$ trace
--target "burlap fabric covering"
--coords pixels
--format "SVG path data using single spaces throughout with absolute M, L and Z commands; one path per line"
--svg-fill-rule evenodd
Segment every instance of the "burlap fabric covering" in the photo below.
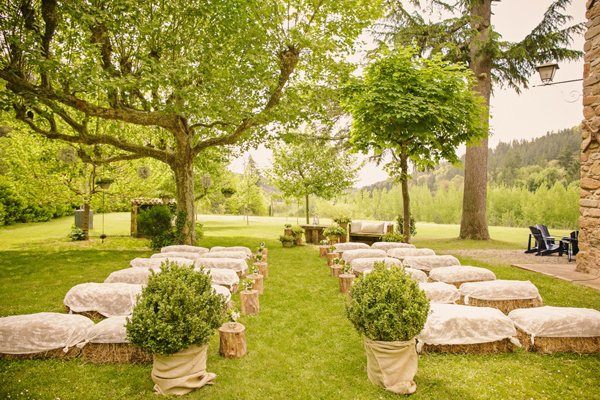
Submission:
M 157 354 L 153 354 L 153 367 L 151 375 L 152 379 L 155 384 L 154 389 L 158 394 L 165 395 L 184 395 L 207 384 L 211 384 L 217 374 L 206 372 L 207 353 L 208 345 L 203 346 L 191 346 L 188 348 L 171 355 L 165 356 Z
M 408 341 L 374 341 L 365 337 L 364 341 L 367 358 L 367 373 L 370 381 L 377 385 L 383 386 L 386 390 L 399 394 L 411 394 L 415 392 L 417 387 L 413 379 L 416 374 L 418 366 L 418 358 L 415 347 L 415 338 Z

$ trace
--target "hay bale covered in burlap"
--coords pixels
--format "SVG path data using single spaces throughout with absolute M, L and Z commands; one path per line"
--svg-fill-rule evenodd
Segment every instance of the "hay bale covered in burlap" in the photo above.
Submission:
M 201 254 L 193 252 L 170 252 L 166 253 L 158 253 L 152 254 L 150 258 L 153 259 L 169 259 L 177 257 L 178 258 L 183 258 L 188 259 L 194 261 L 196 261 L 197 258 L 202 256 Z
M 86 317 L 81 315 L 66 314 L 50 312 L 43 312 L 33 314 L 9 316 L 0 318 L 0 357 L 13 358 L 36 358 L 69 357 L 77 356 L 81 351 L 75 346 L 84 342 L 88 330 L 94 325 L 93 321 Z
M 130 261 L 130 267 L 149 268 L 157 268 L 167 261 L 180 265 L 194 265 L 194 260 L 188 258 L 178 257 L 169 257 L 165 258 L 135 258 Z
M 130 315 L 137 299 L 138 294 L 141 294 L 143 285 L 139 284 L 119 283 L 85 283 L 74 286 L 70 289 L 65 296 L 63 302 L 70 312 L 79 313 L 97 313 L 103 317 L 124 316 Z
M 119 283 L 142 284 L 147 284 L 149 276 L 154 272 L 156 273 L 160 272 L 160 267 L 152 267 L 148 268 L 136 267 L 131 267 L 120 270 L 114 271 L 104 280 L 104 283 Z
M 344 251 L 341 258 L 345 263 L 350 264 L 352 260 L 360 258 L 383 258 L 387 257 L 385 251 L 367 248 L 368 249 L 357 249 Z
M 224 286 L 215 284 L 213 282 L 212 286 L 213 290 L 215 293 L 224 297 L 224 303 L 228 303 L 231 299 L 231 293 L 229 289 Z
M 461 265 L 459 261 L 456 257 L 449 255 L 430 255 L 428 256 L 408 256 L 404 257 L 403 262 L 404 266 L 422 270 L 422 271 L 429 272 L 436 268 Z
M 231 258 L 247 260 L 249 257 L 246 252 L 242 251 L 217 251 L 215 252 L 210 252 L 202 254 L 201 258 Z
M 211 276 L 212 283 L 218 285 L 223 286 L 227 288 L 231 291 L 235 291 L 235 290 L 239 284 L 239 278 L 236 271 L 230 269 L 216 268 L 203 268 L 202 271 L 207 274 Z M 196 270 L 200 270 L 200 268 L 196 268 Z
M 481 307 L 492 307 L 497 308 L 506 314 L 515 309 L 522 308 L 538 307 L 542 305 L 542 301 L 537 287 L 529 281 L 507 280 L 493 280 L 495 281 L 471 282 L 462 284 L 459 289 L 464 304 Z
M 387 251 L 391 249 L 398 248 L 414 248 L 416 247 L 412 244 L 400 242 L 376 242 L 371 245 L 371 248 L 381 250 Z
M 404 272 L 417 282 L 427 282 L 428 278 L 426 274 L 422 271 L 410 268 L 403 268 Z M 368 269 L 364 269 L 364 270 L 361 275 L 366 275 L 370 273 L 374 269 L 370 268 Z M 398 266 L 402 264 L 397 264 L 389 263 L 386 265 L 396 265 Z M 360 276 L 361 274 L 362 273 L 355 272 L 355 275 Z M 396 259 L 389 259 L 394 260 L 398 263 L 400 263 L 400 261 Z
M 421 352 L 470 353 L 490 353 L 512 351 L 519 343 L 516 337 L 517 333 L 513 321 L 497 309 L 486 307 L 478 307 L 450 304 L 431 304 L 430 311 L 424 328 L 417 337 L 418 341 L 417 350 Z
M 127 339 L 126 325 L 128 316 L 118 316 L 105 319 L 96 324 L 88 330 L 85 340 L 86 344 L 83 348 L 82 355 L 86 361 L 94 363 L 148 363 L 152 362 L 152 354 L 140 348 L 129 343 Z
M 378 262 L 383 262 L 387 265 L 391 265 L 402 266 L 402 263 L 397 259 L 387 257 L 382 257 L 356 258 L 348 262 L 352 270 L 356 274 L 361 274 L 371 270 L 374 268 L 374 264 Z
M 593 353 L 600 352 L 600 311 L 594 309 L 544 306 L 535 308 L 517 309 L 510 312 L 508 316 L 514 323 L 517 328 L 522 343 L 527 349 L 544 353 L 562 352 Z
M 433 281 L 444 282 L 460 287 L 462 283 L 471 282 L 488 281 L 495 280 L 496 278 L 495 274 L 491 271 L 485 268 L 469 266 L 451 266 L 435 268 L 429 272 L 429 276 Z
M 428 256 L 435 255 L 435 252 L 433 250 L 426 248 L 394 248 L 387 250 L 387 256 L 395 258 L 402 260 L 406 257 L 413 256 Z
M 187 245 L 169 245 L 171 246 L 166 246 L 161 248 L 161 253 L 182 252 L 189 252 L 194 253 L 201 254 L 209 252 L 209 249 L 204 247 L 195 246 Z
M 231 246 L 227 247 L 219 246 L 215 246 L 210 249 L 210 252 L 229 251 L 240 251 L 245 252 L 248 257 L 252 257 L 252 252 L 248 247 L 242 246 Z
M 370 249 L 369 245 L 368 245 L 364 243 L 352 242 L 346 242 L 344 243 L 338 243 L 333 245 L 335 248 L 335 252 L 343 253 L 344 251 L 362 249 Z
M 458 290 L 455 286 L 441 282 L 420 282 L 419 286 L 425 293 L 431 303 L 437 303 L 450 304 L 454 303 L 460 299 L 460 295 Z
M 240 273 L 240 274 L 244 274 L 248 267 L 247 261 L 245 259 L 223 258 L 198 258 L 196 264 L 197 267 L 202 267 L 210 269 L 216 268 L 221 269 L 230 269 Z

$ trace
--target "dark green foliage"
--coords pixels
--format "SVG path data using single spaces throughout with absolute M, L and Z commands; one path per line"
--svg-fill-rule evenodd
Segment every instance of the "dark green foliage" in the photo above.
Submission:
M 134 308 L 132 316 L 126 327 L 128 338 L 130 342 L 151 352 L 165 355 L 174 353 L 194 345 L 202 345 L 207 343 L 210 337 L 225 319 L 224 298 L 213 291 L 210 276 L 201 272 L 195 271 L 192 266 L 179 266 L 173 263 L 166 262 L 161 267 L 161 271 L 157 274 L 152 274 L 137 303 Z
M 381 241 L 386 242 L 401 242 L 404 240 L 404 236 L 401 233 L 397 232 L 388 232 L 381 237 Z
M 396 217 L 396 224 L 398 231 L 398 233 L 403 234 L 404 232 L 404 218 L 401 214 Z M 416 227 L 416 223 L 414 218 L 412 214 L 411 213 L 410 220 L 410 234 L 411 236 L 415 236 L 417 232 Z
M 171 219 L 172 221 L 172 214 L 168 206 L 153 206 L 141 211 L 138 216 L 138 222 L 139 232 L 143 235 L 152 238 L 172 230 Z
M 294 237 L 289 235 L 280 235 L 279 239 L 282 243 L 287 242 L 292 242 L 294 241 Z
M 371 273 L 355 280 L 350 292 L 351 301 L 346 305 L 346 315 L 359 333 L 373 340 L 388 341 L 404 341 L 412 339 L 423 329 L 429 310 L 429 301 L 424 293 L 419 287 L 417 282 L 404 273 L 403 269 L 394 266 L 389 267 L 382 263 L 376 263 L 375 267 Z
M 323 235 L 327 237 L 332 236 L 341 236 L 345 234 L 346 230 L 343 228 L 339 226 L 332 226 L 327 228 L 323 230 Z
M 304 235 L 304 230 L 301 226 L 297 225 L 296 225 L 291 228 L 292 230 L 293 236 L 297 238 L 298 237 L 300 237 L 303 233 Z
M 83 230 L 73 225 L 70 232 L 67 236 L 73 241 L 81 241 L 85 240 L 85 235 Z
M 204 228 L 203 224 L 199 223 L 197 223 L 195 224 L 196 234 L 196 239 L 197 241 L 203 238 L 204 234 Z
M 152 237 L 151 238 L 150 246 L 153 250 L 158 251 L 163 247 L 175 244 L 176 243 L 176 237 L 173 231 L 169 230 Z

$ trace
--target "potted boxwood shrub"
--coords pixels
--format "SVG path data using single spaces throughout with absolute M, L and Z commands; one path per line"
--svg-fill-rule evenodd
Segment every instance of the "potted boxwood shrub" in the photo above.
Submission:
M 416 385 L 413 379 L 418 369 L 418 358 L 415 347 L 415 338 L 423 328 L 429 311 L 429 302 L 425 294 L 419 287 L 417 282 L 404 273 L 401 267 L 388 267 L 383 263 L 376 263 L 372 272 L 355 280 L 350 290 L 350 300 L 346 307 L 346 315 L 359 333 L 363 336 L 367 360 L 367 370 L 369 381 L 395 393 L 410 394 L 416 392 Z
M 339 226 L 333 226 L 327 228 L 323 231 L 323 235 L 327 237 L 328 237 L 330 243 L 333 244 L 339 243 L 340 239 L 340 237 L 346 234 L 346 230 Z
M 154 388 L 157 393 L 165 395 L 183 395 L 212 381 L 217 375 L 206 371 L 207 350 L 210 337 L 225 320 L 225 300 L 222 295 L 217 295 L 212 288 L 210 275 L 194 270 L 193 266 L 182 266 L 167 262 L 162 265 L 159 273 L 151 275 L 136 304 L 126 326 L 128 339 L 133 344 L 153 353 L 153 366 L 151 377 L 155 384 Z
M 305 231 L 304 230 L 301 226 L 297 225 L 291 228 L 294 239 L 296 245 L 301 245 L 303 244 L 302 235 L 303 235 Z
M 281 235 L 279 239 L 282 243 L 283 247 L 288 248 L 293 247 L 294 243 L 294 237 L 289 235 Z
M 381 237 L 381 241 L 386 242 L 401 242 L 404 240 L 404 236 L 400 233 L 396 232 L 389 232 L 385 234 Z

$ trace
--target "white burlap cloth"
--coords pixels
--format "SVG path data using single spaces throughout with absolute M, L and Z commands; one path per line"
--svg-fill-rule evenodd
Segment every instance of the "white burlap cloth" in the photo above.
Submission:
M 460 293 L 464 296 L 464 301 L 467 305 L 470 297 L 482 300 L 509 300 L 532 299 L 541 299 L 537 287 L 529 281 L 507 280 L 493 280 L 495 281 L 475 282 L 470 282 L 462 284 L 459 289 Z
M 165 395 L 184 395 L 207 384 L 211 384 L 216 377 L 214 373 L 206 372 L 207 352 L 208 345 L 201 346 L 191 346 L 176 353 L 171 355 L 167 355 L 153 354 L 153 368 L 151 374 L 151 378 L 155 384 L 154 389 L 158 394 Z
M 143 268 L 137 267 L 132 267 L 112 272 L 104 281 L 106 283 L 120 283 L 143 284 L 147 284 L 150 276 L 153 271 L 156 273 L 160 272 L 160 267 Z M 212 268 L 205 268 L 201 271 L 211 276 L 212 283 L 220 285 L 231 286 L 239 284 L 239 278 L 235 271 L 230 269 Z M 201 270 L 198 266 L 195 270 L 199 271 Z
M 242 259 L 222 258 L 198 258 L 196 261 L 196 267 L 214 268 L 229 269 L 236 271 L 244 272 L 248 269 L 248 265 L 246 261 Z
M 220 285 L 231 287 L 239 284 L 239 278 L 237 274 L 234 270 L 230 269 L 216 268 L 207 268 L 202 270 L 211 276 L 212 283 Z
M 346 263 L 350 263 L 352 260 L 360 258 L 386 258 L 386 252 L 382 250 L 370 249 L 355 249 L 353 250 L 348 250 L 343 252 L 342 258 Z
M 203 258 L 227 258 L 242 259 L 244 260 L 248 258 L 248 256 L 246 252 L 242 251 L 218 251 L 214 252 L 211 252 L 205 253 L 200 256 Z
M 220 285 L 214 284 L 212 284 L 212 287 L 215 293 L 221 295 L 225 298 L 225 303 L 228 303 L 231 299 L 231 292 L 225 287 Z
M 85 341 L 92 343 L 128 343 L 126 330 L 127 316 L 118 316 L 104 319 L 89 329 L 86 336 Z
M 486 281 L 496 280 L 495 274 L 491 271 L 485 268 L 469 266 L 448 266 L 446 267 L 441 267 L 433 269 L 429 274 L 429 276 L 432 280 L 449 283 L 465 282 Z
M 388 265 L 393 265 L 402 266 L 402 263 L 398 259 L 386 257 L 358 258 L 353 259 L 348 263 L 351 267 L 353 272 L 358 273 L 363 273 L 371 270 L 376 262 L 384 262 Z
M 460 265 L 459 261 L 456 257 L 449 255 L 431 255 L 427 256 L 405 256 L 402 262 L 404 266 L 422 270 L 428 272 L 436 268 L 443 267 Z
M 171 246 L 166 246 L 161 248 L 161 252 L 163 253 L 178 252 L 189 252 L 201 254 L 209 251 L 209 249 L 207 248 L 197 246 L 185 245 L 169 245 Z
M 428 278 L 426 274 L 422 271 L 417 269 L 409 268 L 405 267 L 404 270 L 408 275 L 418 282 L 427 282 Z
M 167 253 L 156 253 L 152 255 L 151 254 L 151 259 L 161 259 L 166 258 L 170 259 L 175 257 L 180 258 L 185 258 L 194 261 L 199 257 L 201 257 L 201 254 L 193 252 L 171 252 Z
M 34 314 L 9 316 L 0 318 L 0 354 L 34 354 L 62 348 L 66 352 L 71 347 L 83 342 L 87 332 L 94 325 L 93 321 L 85 316 L 50 312 L 43 312 Z
M 352 242 L 348 242 L 344 243 L 338 243 L 334 245 L 336 252 L 342 252 L 350 250 L 363 249 L 367 249 L 371 248 L 366 244 L 364 243 Z
M 528 334 L 532 335 L 532 343 L 535 337 L 600 337 L 600 311 L 594 309 L 563 307 L 544 306 L 531 308 L 517 309 L 510 312 L 508 316 L 515 324 L 519 328 Z
M 413 256 L 426 256 L 435 255 L 435 252 L 433 250 L 426 248 L 394 248 L 387 250 L 387 256 L 395 258 L 402 260 L 406 257 Z
M 252 257 L 252 252 L 248 247 L 242 246 L 231 246 L 227 247 L 219 246 L 215 246 L 210 249 L 210 252 L 227 251 L 242 251 L 246 253 L 248 257 Z
M 453 285 L 441 282 L 420 282 L 419 286 L 425 293 L 431 303 L 438 303 L 449 304 L 454 303 L 461 298 L 458 289 Z
M 517 344 L 516 337 L 516 330 L 512 321 L 498 309 L 486 307 L 477 307 L 449 304 L 431 304 L 429 313 L 425 326 L 417 338 L 420 343 L 436 345 L 457 345 L 486 343 L 498 341 L 509 338 L 513 343 Z
M 388 250 L 396 248 L 414 248 L 416 247 L 412 244 L 399 242 L 376 242 L 371 245 L 371 248 L 376 249 L 383 250 L 387 252 Z
M 75 286 L 68 291 L 63 302 L 72 312 L 80 312 L 95 311 L 107 317 L 118 316 L 126 316 L 131 314 L 137 295 L 141 294 L 143 285 L 139 284 L 119 283 L 84 283 Z
M 162 263 L 167 261 L 181 265 L 194 265 L 194 260 L 188 258 L 176 257 L 168 257 L 166 258 L 135 258 L 130 261 L 130 267 L 136 267 L 147 268 L 160 267 Z

